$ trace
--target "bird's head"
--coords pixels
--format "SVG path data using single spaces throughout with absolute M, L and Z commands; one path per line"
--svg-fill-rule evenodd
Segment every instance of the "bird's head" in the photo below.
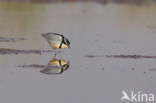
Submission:
M 68 39 L 64 39 L 64 43 L 68 46 L 69 49 L 70 47 L 70 41 Z

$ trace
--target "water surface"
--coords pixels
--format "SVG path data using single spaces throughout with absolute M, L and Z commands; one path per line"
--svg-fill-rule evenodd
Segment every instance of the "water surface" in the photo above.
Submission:
M 144 5 L 114 4 L 102 5 L 93 2 L 83 3 L 79 2 L 46 4 L 16 3 L 17 2 L 10 3 L 4 2 L 0 2 L 0 37 L 5 39 L 0 42 L 0 48 L 12 50 L 23 50 L 27 51 L 32 50 L 47 51 L 51 50 L 47 42 L 42 38 L 41 33 L 54 32 L 61 33 L 71 41 L 71 49 L 59 50 L 57 51 L 63 51 L 58 53 L 56 59 L 70 61 L 70 68 L 58 75 L 47 75 L 39 71 L 52 60 L 54 55 L 54 52 L 32 53 L 22 53 L 16 54 L 16 53 L 0 55 L 0 98 L 1 96 L 0 102 L 5 103 L 47 103 L 51 102 L 58 103 L 99 103 L 104 102 L 115 103 L 121 103 L 120 99 L 122 95 L 122 91 L 124 90 L 128 92 L 132 90 L 156 94 L 156 85 L 155 81 L 156 75 L 156 58 L 144 58 L 144 56 L 156 56 L 156 49 L 154 44 L 156 43 L 156 16 L 155 12 L 156 8 L 156 4 Z M 127 56 L 127 55 L 135 57 L 139 56 L 143 56 L 143 58 L 117 58 L 114 56 Z M 4 42 L 4 40 L 8 40 L 8 38 L 15 38 L 15 40 L 19 38 L 24 38 L 24 40 Z M 27 68 L 21 67 L 23 66 L 30 66 Z M 109 58 L 106 56 L 113 56 Z

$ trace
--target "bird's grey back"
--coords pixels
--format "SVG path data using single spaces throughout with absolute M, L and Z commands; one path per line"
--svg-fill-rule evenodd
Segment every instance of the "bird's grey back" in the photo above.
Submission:
M 61 35 L 60 35 L 56 33 L 45 33 L 47 34 L 42 34 L 43 38 L 44 36 L 48 42 L 48 43 L 59 44 L 60 44 L 62 40 Z

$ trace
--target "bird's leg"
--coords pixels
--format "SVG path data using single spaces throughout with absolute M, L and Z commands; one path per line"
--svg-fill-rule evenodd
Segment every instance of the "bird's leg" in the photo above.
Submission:
M 54 57 L 55 59 L 57 54 L 56 51 L 54 51 Z
M 56 49 L 53 48 L 54 54 L 53 60 L 54 59 L 55 59 L 57 54 Z

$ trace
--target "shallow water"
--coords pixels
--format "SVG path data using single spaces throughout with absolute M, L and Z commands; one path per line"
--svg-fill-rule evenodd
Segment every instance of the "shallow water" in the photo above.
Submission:
M 12 3 L 0 2 L 0 37 L 6 40 L 9 38 L 24 38 L 23 40 L 5 42 L 0 40 L 0 48 L 15 50 L 23 50 L 27 51 L 32 50 L 47 51 L 52 50 L 40 33 L 53 32 L 61 33 L 71 41 L 71 49 L 57 50 L 63 52 L 58 52 L 56 59 L 59 59 L 69 61 L 70 68 L 58 75 L 48 75 L 39 72 L 53 59 L 54 54 L 53 52 L 33 53 L 23 53 L 1 54 L 0 57 L 0 102 L 5 103 L 47 103 L 51 102 L 58 103 L 100 103 L 98 102 L 121 103 L 122 90 L 129 92 L 133 90 L 143 92 L 156 94 L 156 85 L 155 81 L 156 75 L 156 58 L 143 58 L 149 55 L 149 57 L 156 56 L 156 49 L 154 44 L 156 43 L 156 24 L 155 20 L 156 16 L 155 12 L 156 8 L 156 4 L 142 5 L 114 4 L 102 5 L 90 2 L 86 3 L 77 2 L 67 3 L 42 4 L 20 3 Z M 130 56 L 133 58 L 126 57 L 122 59 L 122 56 Z M 135 59 L 138 55 L 143 57 Z M 114 56 L 121 56 L 117 58 Z

